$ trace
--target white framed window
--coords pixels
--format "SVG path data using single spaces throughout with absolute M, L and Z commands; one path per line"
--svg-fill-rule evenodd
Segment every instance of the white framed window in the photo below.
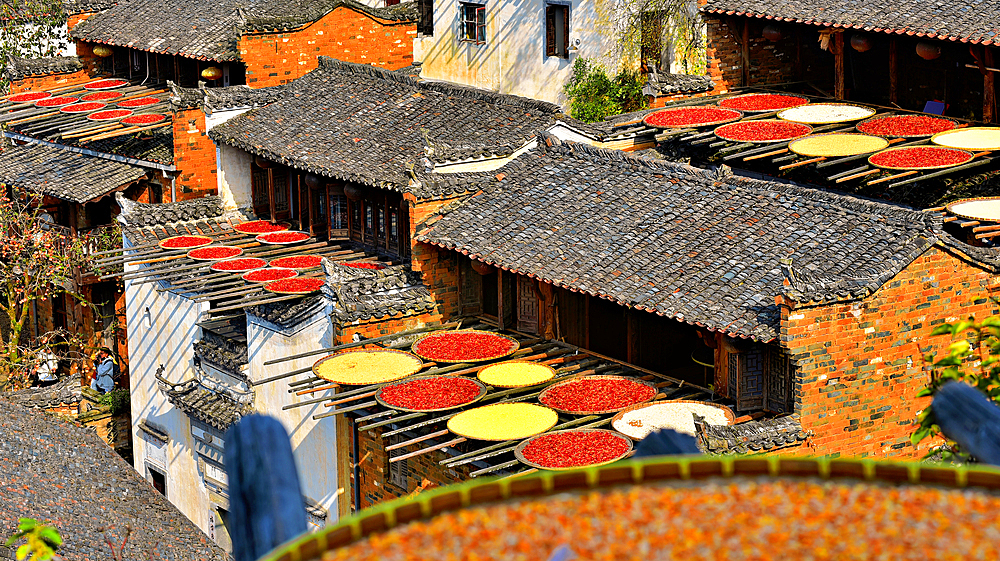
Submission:
M 486 9 L 485 5 L 476 3 L 460 2 L 461 40 L 467 42 L 478 44 L 486 44 Z
M 570 5 L 555 3 L 546 3 L 545 8 L 545 24 L 546 56 L 564 58 L 569 58 Z

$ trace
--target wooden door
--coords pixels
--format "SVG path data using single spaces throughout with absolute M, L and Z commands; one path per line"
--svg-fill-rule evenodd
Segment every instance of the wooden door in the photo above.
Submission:
M 462 259 L 460 270 L 460 307 L 462 315 L 476 315 L 483 313 L 483 277 L 473 270 L 470 259 Z
M 539 304 L 538 297 L 535 291 L 535 280 L 519 275 L 517 278 L 517 300 L 516 304 L 517 330 L 525 333 L 538 334 Z
M 505 329 L 512 328 L 516 328 L 516 275 L 512 273 L 497 270 L 498 282 L 498 291 L 499 323 L 501 328 Z

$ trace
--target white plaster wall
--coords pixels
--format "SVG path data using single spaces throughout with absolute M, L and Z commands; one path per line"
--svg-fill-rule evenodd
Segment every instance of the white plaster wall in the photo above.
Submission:
M 254 405 L 258 412 L 275 417 L 284 425 L 290 436 L 303 494 L 324 507 L 328 512 L 327 525 L 338 521 L 338 487 L 336 418 L 330 417 L 314 421 L 312 416 L 330 411 L 321 403 L 282 411 L 283 406 L 319 397 L 324 394 L 297 396 L 288 392 L 288 383 L 293 377 L 253 387 L 256 395 Z M 315 356 L 264 366 L 266 361 L 332 346 L 332 325 L 327 312 L 317 313 L 313 322 L 304 327 L 298 326 L 293 334 L 281 333 L 276 327 L 259 318 L 248 316 L 248 337 L 251 380 L 257 381 L 293 370 L 311 366 L 319 356 Z M 349 493 L 344 493 L 339 499 L 350 500 Z
M 618 62 L 611 54 L 614 50 L 613 17 L 613 0 L 572 0 L 570 8 L 570 43 L 580 38 L 580 49 L 571 52 L 568 59 L 545 56 L 545 0 L 486 0 L 487 40 L 483 46 L 460 41 L 459 0 L 442 0 L 434 2 L 434 36 L 415 39 L 413 60 L 422 62 L 421 76 L 426 79 L 448 81 L 542 100 L 563 105 L 567 102 L 562 88 L 572 75 L 572 65 L 577 57 L 596 59 L 613 72 L 617 72 Z
M 234 147 L 224 144 L 217 144 L 216 148 L 217 152 L 217 170 L 218 192 L 223 201 L 224 209 L 233 210 L 240 208 L 248 208 L 252 207 L 251 170 L 252 156 L 248 153 Z
M 188 299 L 166 292 L 158 293 L 155 289 L 159 284 L 140 284 L 127 280 L 125 284 L 131 391 L 132 423 L 135 469 L 148 480 L 145 460 L 147 456 L 146 441 L 139 436 L 138 424 L 141 419 L 146 419 L 167 431 L 170 437 L 166 452 L 166 476 L 167 498 L 207 534 L 211 523 L 208 495 L 197 468 L 193 439 L 188 418 L 184 413 L 174 409 L 158 387 L 155 376 L 158 366 L 162 364 L 166 367 L 163 376 L 174 383 L 194 377 L 193 364 L 193 343 L 200 335 L 200 328 L 194 325 L 200 312 L 208 307 L 208 303 L 195 303 Z M 139 268 L 132 266 L 125 271 Z

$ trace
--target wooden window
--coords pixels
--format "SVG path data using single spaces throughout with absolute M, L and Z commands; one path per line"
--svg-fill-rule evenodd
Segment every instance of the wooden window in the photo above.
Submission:
M 462 315 L 474 315 L 483 313 L 483 296 L 484 277 L 478 273 L 473 269 L 471 260 L 464 258 L 461 259 L 460 276 L 460 306 Z M 495 300 L 496 285 L 492 286 L 494 291 L 493 299 Z M 495 280 L 495 275 L 488 275 L 494 278 Z
M 399 212 L 397 208 L 391 208 L 389 211 L 389 223 L 387 239 L 387 247 L 390 251 L 394 251 L 398 252 L 400 248 L 399 223 Z
M 269 170 L 272 174 L 272 179 L 274 186 L 274 206 L 276 215 L 276 219 L 286 219 L 290 217 L 290 192 L 289 177 L 287 169 L 282 167 L 276 167 Z
M 569 6 L 558 4 L 549 4 L 545 6 L 546 24 L 546 56 L 565 58 L 569 58 Z
M 641 62 L 647 71 L 655 70 L 661 70 L 663 25 L 664 17 L 664 13 L 657 11 L 648 11 L 641 14 L 641 27 L 640 48 Z
M 252 186 L 252 201 L 255 214 L 259 217 L 270 217 L 270 209 L 268 179 L 268 175 L 267 170 L 255 167 L 252 170 L 251 180 Z
M 364 205 L 363 201 L 359 200 L 349 201 L 351 222 L 350 225 L 350 238 L 359 241 L 364 241 L 363 231 L 362 208 Z
M 433 15 L 434 9 L 433 0 L 417 0 L 418 14 L 417 32 L 421 35 L 426 36 L 433 36 L 433 30 L 434 26 L 433 21 Z
M 165 497 L 167 496 L 166 481 L 166 475 L 156 470 L 148 468 L 152 485 L 155 490 Z
M 389 462 L 386 471 L 389 475 L 389 483 L 399 488 L 405 492 L 408 490 L 408 460 L 402 460 L 395 462 Z M 390 445 L 402 442 L 406 438 L 402 435 L 394 435 L 389 437 L 388 441 Z
M 462 2 L 460 5 L 460 14 L 462 27 L 461 32 L 462 41 L 478 44 L 485 44 L 486 40 L 486 25 L 485 6 L 480 4 L 468 3 Z
M 329 198 L 330 222 L 330 237 L 346 235 L 348 228 L 348 201 L 347 196 L 331 194 Z

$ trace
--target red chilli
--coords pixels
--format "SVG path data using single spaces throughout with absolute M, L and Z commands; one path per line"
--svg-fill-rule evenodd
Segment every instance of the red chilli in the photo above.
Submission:
M 758 121 L 744 121 L 721 126 L 714 132 L 718 137 L 730 140 L 744 142 L 768 142 L 792 139 L 807 135 L 811 132 L 812 128 L 808 125 L 786 121 L 768 120 L 760 120 Z
M 916 146 L 884 151 L 873 155 L 869 158 L 869 162 L 876 166 L 888 168 L 900 168 L 913 169 L 947 167 L 963 164 L 971 160 L 973 155 L 964 151 L 944 147 Z
M 123 96 L 122 92 L 104 91 L 99 91 L 97 92 L 87 94 L 81 97 L 81 101 L 105 101 L 119 98 Z
M 285 223 L 274 224 L 268 221 L 258 220 L 235 225 L 235 229 L 239 232 L 247 234 L 262 234 L 287 230 L 289 229 L 289 225 Z
M 304 255 L 300 256 L 293 256 L 274 259 L 269 262 L 269 267 L 293 269 L 297 269 L 301 270 L 314 268 L 320 266 L 322 257 L 315 255 Z
M 695 106 L 660 110 L 647 116 L 644 121 L 647 125 L 662 128 L 674 128 L 694 126 L 701 126 L 725 122 L 741 118 L 742 114 L 735 110 L 713 106 Z
M 480 392 L 480 386 L 468 379 L 458 377 L 443 376 L 432 378 L 422 379 L 396 384 L 382 388 L 380 392 L 380 398 L 389 406 L 421 411 L 457 407 L 473 402 Z
M 601 412 L 609 412 L 647 401 L 655 396 L 656 390 L 649 386 L 631 380 L 608 378 L 584 378 L 551 387 L 538 400 L 543 404 L 561 411 L 594 413 Z
M 189 252 L 187 256 L 192 259 L 209 260 L 215 260 L 228 259 L 239 255 L 243 253 L 242 249 L 237 247 L 221 246 L 207 247 L 195 249 Z
M 504 337 L 485 333 L 463 333 L 459 332 L 428 336 L 414 344 L 413 351 L 419 355 L 430 360 L 460 361 L 471 360 L 483 360 L 496 357 L 506 356 L 514 347 L 516 343 Z
M 35 106 L 40 107 L 59 107 L 72 104 L 78 101 L 78 97 L 68 96 L 61 96 L 59 97 L 51 97 L 43 99 L 35 103 Z
M 106 79 L 89 83 L 84 85 L 84 88 L 88 90 L 97 90 L 115 88 L 123 86 L 128 84 L 128 81 L 120 79 Z
M 762 111 L 773 111 L 808 104 L 810 100 L 801 97 L 777 94 L 751 94 L 725 99 L 718 103 L 721 107 L 751 112 Z
M 190 248 L 202 246 L 208 243 L 205 238 L 197 236 L 178 236 L 161 243 L 161 247 L 165 248 L 174 249 Z
M 13 95 L 7 98 L 7 101 L 17 103 L 21 103 L 37 101 L 43 99 L 49 98 L 51 94 L 47 92 L 29 92 L 20 94 Z
M 299 274 L 293 269 L 260 269 L 245 273 L 242 277 L 245 281 L 258 283 L 267 282 L 292 278 Z
M 88 119 L 97 121 L 119 119 L 131 115 L 133 111 L 125 109 L 111 109 L 113 110 L 99 111 L 87 116 Z
M 124 118 L 121 122 L 130 125 L 148 125 L 157 123 L 166 120 L 166 116 L 158 114 L 146 114 L 142 115 L 135 115 Z
M 291 278 L 289 279 L 279 280 L 267 283 L 265 289 L 272 292 L 283 293 L 299 293 L 304 294 L 313 292 L 319 290 L 324 284 L 325 280 L 316 278 Z
M 268 243 L 290 243 L 303 241 L 309 238 L 308 234 L 301 232 L 274 232 L 276 233 L 265 234 L 257 236 L 257 241 Z
M 544 467 L 559 468 L 584 467 L 616 460 L 629 450 L 629 443 L 623 438 L 606 431 L 570 431 L 550 434 L 545 434 L 532 438 L 522 450 L 521 455 L 529 461 Z
M 215 271 L 242 272 L 265 267 L 267 263 L 265 260 L 257 258 L 243 258 L 239 259 L 233 259 L 217 262 L 210 268 Z
M 118 107 L 127 108 L 137 108 L 152 105 L 160 102 L 159 98 L 151 97 L 141 97 L 143 98 L 132 99 L 123 101 L 117 104 Z
M 858 124 L 856 128 L 859 132 L 879 136 L 894 136 L 899 137 L 926 136 L 953 129 L 957 123 L 947 119 L 918 115 L 894 115 L 866 121 Z

